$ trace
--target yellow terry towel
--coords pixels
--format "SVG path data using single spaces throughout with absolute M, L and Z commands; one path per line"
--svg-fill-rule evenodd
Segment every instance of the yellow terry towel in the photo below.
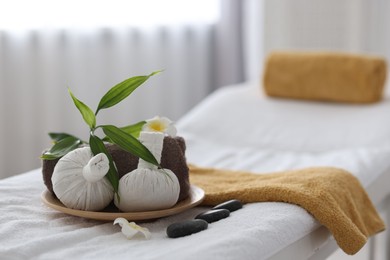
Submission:
M 231 199 L 238 199 L 244 203 L 257 202 L 283 202 L 295 204 L 301 206 L 314 216 L 318 221 L 330 230 L 341 249 L 348 254 L 354 254 L 360 250 L 366 242 L 368 237 L 386 229 L 383 222 L 358 179 L 348 172 L 342 169 L 327 167 L 321 167 L 259 175 L 246 172 L 223 170 L 207 168 L 201 168 L 190 165 L 190 182 L 205 190 L 206 195 L 203 204 L 212 206 Z
M 383 89 L 386 77 L 386 63 L 384 59 L 379 57 L 364 55 L 342 53 L 324 52 L 274 52 L 269 55 L 266 61 L 263 79 L 265 93 L 270 96 L 286 98 L 327 101 L 358 103 L 370 103 L 379 101 L 382 97 Z

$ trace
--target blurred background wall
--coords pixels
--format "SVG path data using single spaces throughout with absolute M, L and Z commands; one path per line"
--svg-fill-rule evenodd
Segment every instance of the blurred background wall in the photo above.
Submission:
M 125 125 L 158 115 L 166 116 L 176 121 L 211 92 L 220 87 L 244 81 L 260 81 L 262 65 L 267 53 L 276 49 L 311 49 L 365 52 L 390 57 L 390 17 L 390 5 L 388 0 L 220 0 L 157 0 L 129 1 L 117 0 L 51 1 L 39 0 L 33 1 L 14 0 L 0 2 L 0 179 L 40 167 L 39 156 L 42 150 L 51 145 L 47 132 L 66 132 L 85 138 L 88 134 L 88 129 L 68 95 L 67 88 L 71 88 L 76 96 L 95 110 L 101 96 L 112 86 L 128 77 L 148 74 L 155 70 L 164 69 L 163 73 L 155 76 L 125 101 L 117 106 L 99 114 L 98 123 Z

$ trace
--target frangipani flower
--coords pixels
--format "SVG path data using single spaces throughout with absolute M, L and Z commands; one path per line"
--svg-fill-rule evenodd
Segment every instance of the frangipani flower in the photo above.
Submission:
M 126 239 L 130 239 L 137 235 L 140 235 L 145 237 L 145 239 L 149 239 L 151 238 L 151 234 L 147 228 L 144 228 L 132 222 L 129 223 L 126 219 L 122 218 L 116 218 L 113 224 L 119 224 L 122 228 L 121 230 L 123 234 L 128 238 Z
M 173 137 L 175 137 L 177 132 L 176 128 L 171 120 L 165 117 L 161 117 L 157 116 L 153 118 L 146 120 L 146 125 L 145 123 L 141 131 L 154 132 L 161 132 Z

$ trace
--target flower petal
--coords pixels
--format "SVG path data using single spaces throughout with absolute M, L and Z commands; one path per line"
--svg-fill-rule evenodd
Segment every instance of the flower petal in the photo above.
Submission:
M 131 222 L 129 223 L 126 219 L 122 218 L 116 218 L 113 225 L 118 224 L 122 227 L 121 232 L 125 235 L 127 239 L 131 239 L 132 238 L 138 234 L 146 238 L 146 239 L 150 239 L 151 238 L 151 234 L 147 228 L 144 228 L 140 226 L 133 222 Z
M 122 227 L 124 224 L 128 224 L 129 222 L 124 218 L 116 218 L 114 221 L 113 225 L 118 224 Z
M 167 128 L 166 133 L 166 134 L 172 137 L 175 137 L 177 133 L 177 130 L 175 126 L 173 125 L 171 125 Z
M 175 127 L 173 122 L 168 118 L 167 117 L 163 117 L 155 116 L 154 118 L 146 120 L 146 125 L 145 123 L 141 131 L 154 132 L 160 132 L 164 133 L 173 137 L 175 137 L 177 132 L 176 127 Z
M 128 224 L 126 224 L 122 226 L 121 232 L 125 235 L 127 239 L 130 239 L 136 235 L 139 231 L 136 229 L 135 229 Z
M 133 222 L 129 223 L 129 226 L 135 229 L 139 232 L 143 234 L 146 239 L 150 239 L 151 238 L 151 234 L 149 230 L 146 228 L 140 226 Z
M 162 117 L 158 119 L 165 125 L 171 125 L 173 123 L 169 118 L 165 117 Z

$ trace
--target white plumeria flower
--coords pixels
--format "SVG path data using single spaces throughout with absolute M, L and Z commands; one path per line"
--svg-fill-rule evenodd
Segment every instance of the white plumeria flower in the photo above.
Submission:
M 128 238 L 126 239 L 130 239 L 137 235 L 140 235 L 145 237 L 145 239 L 149 239 L 151 238 L 151 234 L 147 228 L 144 228 L 140 226 L 133 222 L 131 222 L 129 223 L 126 219 L 122 218 L 116 218 L 113 224 L 118 224 L 122 227 L 121 232 Z
M 146 120 L 146 125 L 145 123 L 141 131 L 154 132 L 161 132 L 173 137 L 175 137 L 177 132 L 176 128 L 171 120 L 165 117 L 161 117 L 157 116 L 156 117 Z

